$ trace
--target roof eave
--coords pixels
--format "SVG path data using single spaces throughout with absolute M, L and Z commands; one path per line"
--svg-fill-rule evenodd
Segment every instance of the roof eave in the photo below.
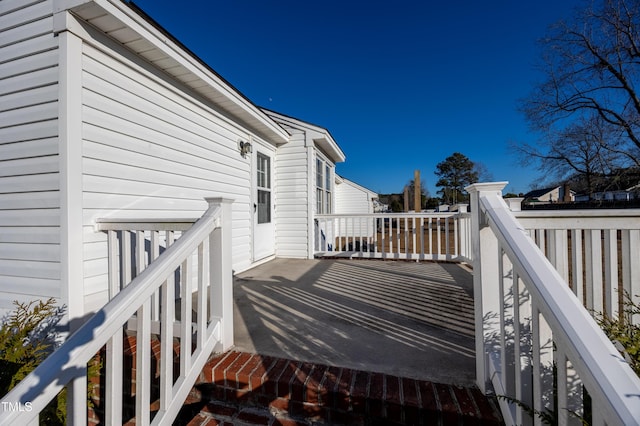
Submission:
M 353 181 L 342 176 L 339 176 L 342 182 L 340 183 L 344 183 L 349 184 L 353 186 L 362 191 L 366 192 L 371 195 L 374 195 L 376 199 L 377 198 L 380 197 L 378 193 L 367 188 Z
M 213 104 L 220 112 L 236 121 L 240 122 L 274 144 L 288 143 L 289 133 L 266 114 L 237 89 L 222 77 L 135 5 L 118 0 L 94 0 L 83 3 L 76 1 L 71 10 L 76 16 L 136 53 Z M 136 50 L 134 46 L 144 45 L 144 54 Z M 156 58 L 155 61 L 148 58 Z
M 328 129 L 290 116 L 264 108 L 261 109 L 276 121 L 298 128 L 313 132 L 313 141 L 334 163 L 343 162 L 346 160 L 346 156 L 332 136 Z

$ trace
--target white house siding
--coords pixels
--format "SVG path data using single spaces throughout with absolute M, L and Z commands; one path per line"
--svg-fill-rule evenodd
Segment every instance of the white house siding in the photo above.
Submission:
M 51 1 L 1 0 L 0 5 L 0 314 L 12 308 L 12 300 L 26 301 L 38 298 L 60 297 L 60 220 L 58 138 L 58 38 L 52 34 L 53 22 Z
M 335 214 L 354 214 L 373 213 L 373 207 L 372 198 L 377 198 L 377 194 L 368 190 L 345 179 L 339 180 L 340 182 L 335 185 Z
M 558 187 L 543 196 L 537 198 L 541 201 L 546 202 L 556 202 L 561 201 L 560 192 L 560 187 Z
M 335 213 L 353 215 L 373 213 L 373 205 L 372 198 L 377 198 L 377 194 L 369 190 L 346 179 L 340 178 L 335 186 Z M 341 219 L 340 232 L 350 236 L 373 238 L 375 223 L 370 219 Z
M 290 142 L 278 148 L 276 160 L 276 176 L 278 201 L 276 205 L 276 226 L 277 256 L 293 258 L 306 258 L 308 250 L 309 226 L 309 181 L 308 164 L 309 160 L 308 150 L 305 146 L 305 132 L 289 128 L 290 133 L 292 134 Z
M 279 200 L 277 206 L 277 255 L 282 257 L 303 258 L 313 258 L 314 248 L 319 237 L 319 230 L 315 220 L 316 208 L 316 159 L 321 158 L 331 169 L 330 173 L 333 180 L 335 161 L 344 161 L 344 155 L 328 131 L 313 124 L 271 111 L 264 111 L 289 132 L 289 142 L 278 148 L 277 161 L 277 176 Z
M 233 198 L 233 267 L 237 272 L 251 266 L 251 185 L 250 158 L 241 158 L 238 149 L 238 139 L 251 140 L 255 144 L 269 145 L 220 115 L 210 106 L 183 92 L 181 85 L 156 72 L 145 62 L 135 57 L 96 34 L 96 38 L 106 44 L 83 45 L 83 128 L 83 199 L 85 293 L 88 310 L 104 302 L 106 290 L 106 235 L 93 233 L 94 219 L 113 217 L 167 218 L 172 217 L 199 217 L 207 207 L 203 197 L 220 196 Z

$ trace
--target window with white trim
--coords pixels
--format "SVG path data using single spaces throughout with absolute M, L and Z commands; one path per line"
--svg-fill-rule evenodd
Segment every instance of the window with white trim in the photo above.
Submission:
M 257 223 L 259 224 L 271 222 L 271 181 L 270 158 L 258 152 L 257 157 Z
M 330 214 L 332 211 L 332 167 L 323 160 L 317 157 L 316 162 L 316 212 L 319 214 Z
M 331 196 L 332 188 L 332 184 L 331 169 L 328 163 L 325 167 L 325 213 L 332 213 L 332 206 L 331 202 L 332 198 Z

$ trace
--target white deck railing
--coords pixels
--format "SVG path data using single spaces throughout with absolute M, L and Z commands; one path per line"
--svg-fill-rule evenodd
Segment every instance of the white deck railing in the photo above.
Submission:
M 515 216 L 571 289 L 588 310 L 616 317 L 622 308 L 625 293 L 632 297 L 635 302 L 640 302 L 640 211 L 636 209 L 595 209 L 591 210 L 539 210 L 514 212 Z M 635 321 L 640 322 L 640 315 Z
M 426 260 L 453 261 L 470 261 L 470 215 L 466 213 L 418 213 L 364 214 L 358 215 L 344 214 L 316 215 L 316 256 L 335 256 L 368 258 Z
M 67 419 L 69 424 L 87 424 L 86 366 L 90 359 L 106 345 L 105 374 L 105 395 L 100 402 L 104 411 L 104 424 L 123 424 L 123 337 L 134 328 L 136 337 L 135 418 L 136 424 L 171 424 L 211 353 L 228 349 L 233 345 L 231 242 L 231 201 L 213 197 L 205 214 L 173 243 L 174 231 L 188 227 L 190 223 L 153 223 L 146 221 L 102 221 L 97 226 L 98 230 L 108 231 L 111 300 L 67 339 L 63 345 L 2 399 L 1 406 L 18 407 L 28 406 L 30 410 L 0 410 L 0 425 L 32 424 L 45 406 L 66 386 L 76 392 L 68 406 Z M 152 420 L 150 407 L 152 378 L 150 368 L 152 337 L 155 333 L 160 346 L 158 410 Z M 176 337 L 180 340 L 179 371 L 174 371 L 174 341 Z M 180 300 L 179 314 L 175 315 L 176 293 Z M 162 245 L 159 231 L 168 231 Z M 128 244 L 132 235 L 136 236 L 134 245 Z M 86 391 L 78 395 L 78 388 Z M 118 234 L 121 244 L 117 244 Z
M 471 194 L 473 263 L 474 273 L 474 298 L 476 317 L 476 357 L 478 385 L 485 391 L 492 385 L 498 395 L 508 397 L 499 399 L 506 424 L 540 424 L 540 418 L 531 419 L 519 403 L 541 412 L 555 412 L 561 425 L 579 423 L 577 415 L 590 419 L 592 425 L 632 425 L 640 423 L 640 381 L 599 327 L 564 279 L 571 275 L 576 294 L 580 294 L 580 287 L 586 288 L 585 302 L 595 308 L 604 307 L 612 312 L 617 295 L 613 289 L 616 276 L 613 270 L 618 263 L 613 241 L 620 241 L 620 262 L 630 269 L 622 272 L 623 276 L 635 277 L 631 271 L 638 268 L 638 252 L 632 249 L 637 242 L 637 224 L 632 226 L 627 220 L 600 221 L 594 217 L 587 219 L 573 211 L 573 218 L 554 212 L 544 219 L 540 213 L 518 213 L 523 225 L 508 208 L 500 194 L 506 183 L 472 185 L 467 189 Z M 633 293 L 639 291 L 636 278 L 621 279 Z M 545 231 L 526 231 L 527 227 Z

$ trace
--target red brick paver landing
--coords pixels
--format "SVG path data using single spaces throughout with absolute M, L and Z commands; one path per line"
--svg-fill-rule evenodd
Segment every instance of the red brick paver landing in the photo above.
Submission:
M 494 399 L 486 397 L 477 388 L 453 386 L 365 371 L 308 363 L 292 360 L 233 351 L 214 356 L 206 365 L 178 424 L 201 425 L 257 425 L 385 424 L 406 425 L 456 424 L 489 425 L 501 425 L 502 421 Z

